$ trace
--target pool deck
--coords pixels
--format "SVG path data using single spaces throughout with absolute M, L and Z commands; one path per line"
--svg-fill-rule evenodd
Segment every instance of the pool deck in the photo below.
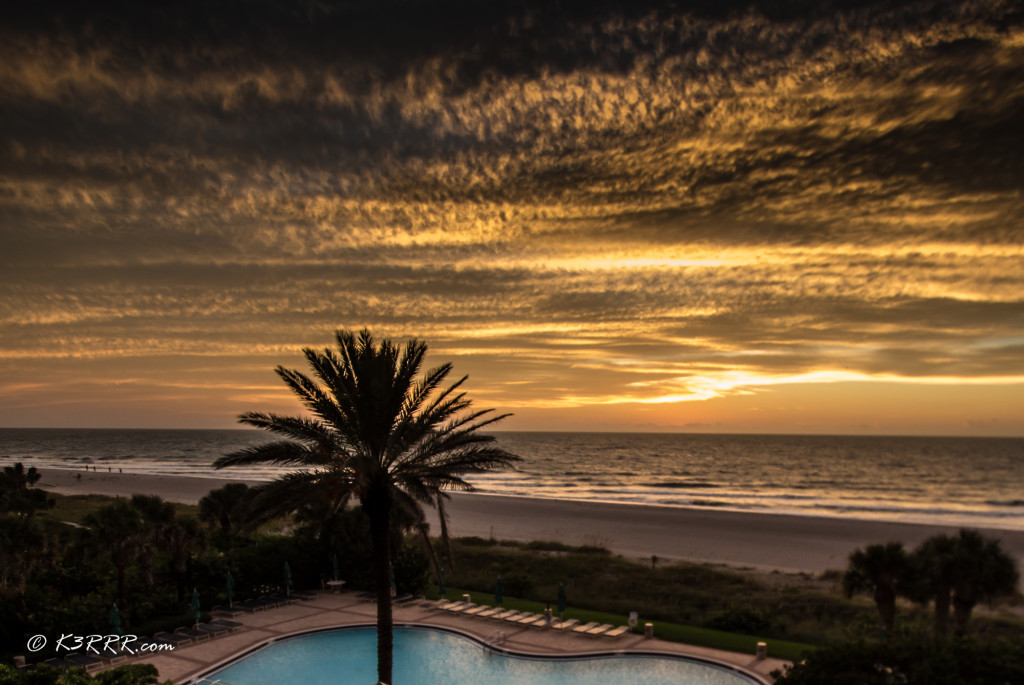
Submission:
M 741 654 L 655 639 L 645 639 L 642 635 L 628 634 L 617 638 L 595 637 L 540 628 L 523 627 L 505 622 L 447 613 L 434 608 L 430 600 L 419 600 L 393 608 L 395 625 L 410 624 L 452 629 L 493 645 L 499 633 L 503 633 L 503 639 L 496 649 L 536 655 L 566 656 L 600 652 L 653 652 L 707 660 L 739 669 L 768 683 L 773 682 L 768 673 L 789 662 L 771 658 L 759 659 L 753 655 Z M 255 613 L 248 613 L 231 619 L 245 624 L 241 630 L 224 636 L 177 648 L 171 652 L 135 657 L 132 662 L 153 664 L 158 668 L 161 680 L 168 679 L 179 685 L 195 682 L 200 675 L 270 640 L 317 629 L 376 623 L 376 605 L 371 602 L 361 602 L 354 592 L 338 593 L 320 592 L 314 599 Z

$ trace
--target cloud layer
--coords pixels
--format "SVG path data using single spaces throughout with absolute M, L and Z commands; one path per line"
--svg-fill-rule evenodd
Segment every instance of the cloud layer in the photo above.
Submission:
M 957 388 L 983 383 L 997 396 L 1021 398 L 1024 387 L 1024 160 L 1024 13 L 1018 2 L 841 2 L 762 7 L 755 3 L 561 3 L 384 2 L 239 3 L 102 6 L 55 2 L 25 8 L 0 30 L 0 242 L 0 362 L 10 383 L 0 389 L 0 404 L 20 422 L 51 422 L 47 397 L 69 376 L 81 384 L 80 399 L 110 397 L 112 411 L 143 398 L 211 398 L 235 412 L 274 394 L 266 370 L 306 344 L 325 344 L 333 327 L 368 327 L 395 336 L 418 335 L 474 376 L 482 401 L 519 411 L 653 405 L 771 393 L 784 384 L 819 389 L 845 383 L 907 384 L 957 400 Z M 103 394 L 107 383 L 140 389 L 134 395 Z M 682 425 L 687 403 L 662 425 Z M 1024 432 L 1020 422 L 994 432 Z

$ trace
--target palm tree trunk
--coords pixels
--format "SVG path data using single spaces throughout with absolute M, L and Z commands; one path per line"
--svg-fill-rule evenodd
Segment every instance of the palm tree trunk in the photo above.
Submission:
M 945 638 L 948 632 L 948 622 L 950 610 L 951 592 L 948 588 L 943 588 L 935 595 L 935 637 L 939 639 Z
M 954 595 L 952 599 L 954 614 L 954 635 L 957 637 L 962 637 L 966 634 L 969 621 L 976 602 L 968 599 L 964 599 Z
M 390 535 L 390 509 L 389 502 L 374 502 L 370 507 L 364 506 L 369 516 L 373 548 L 375 581 L 377 598 L 377 637 L 378 683 L 390 685 L 392 677 L 393 651 L 393 626 L 391 586 Z
M 896 609 L 895 602 L 895 592 L 892 587 L 879 584 L 876 586 L 874 597 L 879 615 L 882 629 L 886 636 L 892 635 L 894 627 Z

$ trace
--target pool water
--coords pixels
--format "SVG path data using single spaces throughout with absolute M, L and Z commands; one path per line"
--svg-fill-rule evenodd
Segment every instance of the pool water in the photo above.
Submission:
M 550 659 L 511 657 L 490 652 L 472 640 L 442 631 L 412 628 L 396 628 L 394 635 L 393 685 L 450 685 L 464 683 L 476 685 L 667 685 L 751 685 L 757 681 L 726 668 L 677 658 L 649 656 L 614 656 L 577 659 Z M 205 678 L 235 685 L 371 685 L 376 682 L 376 632 L 374 628 L 357 628 L 305 635 L 275 643 Z

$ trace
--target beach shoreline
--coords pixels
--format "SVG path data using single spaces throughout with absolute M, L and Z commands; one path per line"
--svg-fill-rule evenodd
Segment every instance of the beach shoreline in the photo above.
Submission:
M 845 569 L 849 554 L 857 547 L 896 540 L 911 548 L 934 534 L 956 532 L 957 527 L 877 520 L 645 505 L 547 499 L 473 493 L 453 492 L 446 505 L 451 536 L 472 536 L 522 542 L 540 540 L 576 545 L 602 546 L 631 559 L 650 560 L 653 555 L 664 561 L 680 560 L 764 571 L 819 574 L 830 569 Z M 194 504 L 211 490 L 233 482 L 259 483 L 241 479 L 90 471 L 49 467 L 41 469 L 40 487 L 61 494 L 99 494 L 113 497 L 137 494 L 158 495 L 168 501 Z M 1000 539 L 1005 548 L 1024 568 L 1024 531 L 983 529 L 985 534 Z M 436 514 L 428 511 L 428 521 L 435 534 L 440 529 Z

